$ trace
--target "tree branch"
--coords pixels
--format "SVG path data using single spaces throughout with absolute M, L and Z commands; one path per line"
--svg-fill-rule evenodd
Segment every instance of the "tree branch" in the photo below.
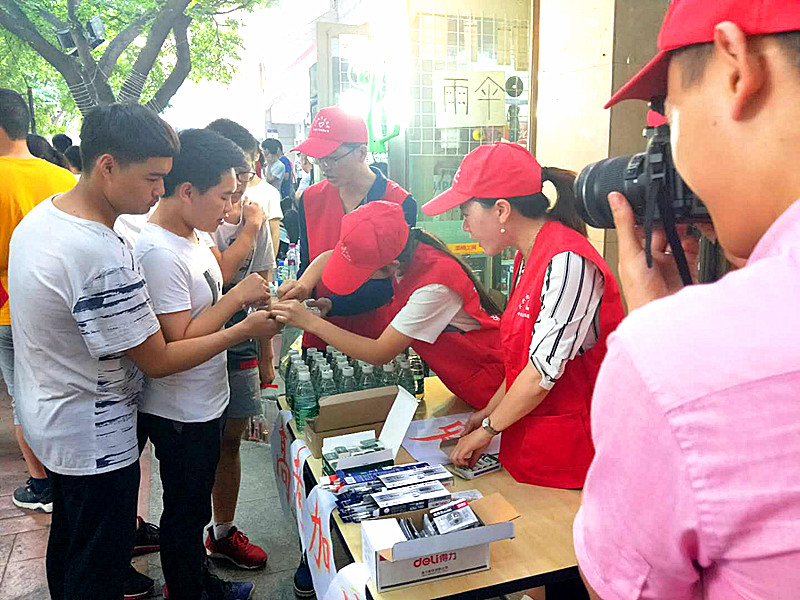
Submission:
M 105 104 L 113 103 L 115 99 L 113 91 L 108 83 L 106 74 L 100 71 L 97 63 L 92 55 L 85 29 L 78 19 L 77 10 L 80 0 L 67 0 L 67 6 L 70 25 L 70 32 L 77 48 L 79 58 L 83 66 L 83 77 L 89 90 L 95 97 L 98 103 Z
M 69 28 L 68 24 L 60 19 L 50 12 L 43 8 L 40 8 L 39 11 L 40 15 L 48 22 L 59 30 L 64 30 Z
M 96 104 L 96 98 L 91 95 L 82 76 L 80 67 L 77 61 L 59 50 L 45 39 L 26 15 L 13 0 L 0 0 L 0 24 L 25 42 L 41 56 L 63 76 L 80 111 L 84 113 Z
M 146 12 L 130 23 L 110 42 L 99 62 L 99 68 L 107 77 L 110 76 L 117 62 L 122 54 L 128 47 L 139 35 L 147 23 L 155 16 L 156 10 Z
M 135 101 L 139 101 L 148 74 L 152 68 L 171 29 L 178 18 L 182 16 L 184 11 L 189 4 L 191 0 L 168 0 L 164 7 L 160 10 L 153 23 L 145 45 L 140 52 L 126 80 L 123 84 L 119 94 L 120 99 Z
M 185 15 L 181 15 L 174 24 L 173 31 L 176 44 L 176 53 L 177 59 L 174 68 L 161 87 L 146 105 L 158 113 L 162 112 L 171 98 L 175 94 L 191 71 L 191 57 L 188 36 L 188 28 L 192 19 Z

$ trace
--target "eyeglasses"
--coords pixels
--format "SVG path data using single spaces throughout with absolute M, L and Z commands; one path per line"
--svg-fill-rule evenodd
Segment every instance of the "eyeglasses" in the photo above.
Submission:
M 344 154 L 337 157 L 333 157 L 329 156 L 320 158 L 309 157 L 309 161 L 313 164 L 324 167 L 328 167 L 336 165 L 338 162 L 356 151 L 360 146 L 356 146 Z
M 248 183 L 253 180 L 257 173 L 250 171 L 243 171 L 245 172 L 240 172 L 236 174 L 237 180 L 241 183 Z

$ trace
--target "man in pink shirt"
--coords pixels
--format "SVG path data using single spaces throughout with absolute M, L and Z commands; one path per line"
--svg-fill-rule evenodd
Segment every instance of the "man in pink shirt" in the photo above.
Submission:
M 796 0 L 673 0 L 661 30 L 658 56 L 609 102 L 665 96 L 676 166 L 687 183 L 707 203 L 718 238 L 729 256 L 747 258 L 747 265 L 712 285 L 694 286 L 673 294 L 677 278 L 672 257 L 654 251 L 655 268 L 648 270 L 630 207 L 618 193 L 609 197 L 619 235 L 621 280 L 632 312 L 612 336 L 593 399 L 592 424 L 596 452 L 574 527 L 575 551 L 591 596 L 605 600 L 663 599 L 786 600 L 800 598 L 800 212 L 800 2 Z

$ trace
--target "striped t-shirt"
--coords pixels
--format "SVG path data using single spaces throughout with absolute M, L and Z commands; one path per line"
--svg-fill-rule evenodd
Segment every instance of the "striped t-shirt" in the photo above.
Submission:
M 541 308 L 534 327 L 530 347 L 530 360 L 542 377 L 540 386 L 549 390 L 563 373 L 568 361 L 594 347 L 599 337 L 599 307 L 603 296 L 604 284 L 603 274 L 592 262 L 573 252 L 564 252 L 553 257 L 548 265 L 540 296 Z
M 16 228 L 10 248 L 9 284 L 13 305 L 12 322 L 15 356 L 15 407 L 30 447 L 48 469 L 63 475 L 91 475 L 122 468 L 137 461 L 136 412 L 141 393 L 142 374 L 125 355 L 125 351 L 137 346 L 159 330 L 159 323 L 153 311 L 145 283 L 130 249 L 112 230 L 99 223 L 76 217 L 57 209 L 50 198 L 33 209 Z

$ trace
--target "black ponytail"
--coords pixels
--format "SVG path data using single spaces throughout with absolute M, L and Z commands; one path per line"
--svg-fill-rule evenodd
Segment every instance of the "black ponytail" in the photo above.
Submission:
M 396 260 L 403 265 L 407 264 L 411 261 L 418 246 L 421 243 L 425 244 L 440 252 L 447 254 L 457 261 L 459 265 L 472 282 L 479 296 L 481 306 L 489 315 L 501 315 L 503 311 L 501 307 L 491 298 L 482 284 L 468 265 L 458 256 L 451 252 L 444 242 L 434 235 L 428 232 L 418 228 L 411 228 L 408 240 L 406 246 Z
M 505 198 L 514 209 L 524 217 L 532 219 L 542 218 L 559 222 L 585 236 L 587 235 L 585 223 L 580 217 L 577 211 L 573 185 L 577 173 L 563 169 L 551 167 L 542 167 L 542 182 L 548 181 L 552 183 L 556 189 L 557 195 L 555 203 L 551 210 L 549 199 L 542 193 L 515 197 Z M 497 198 L 473 198 L 484 207 L 489 208 L 493 207 L 497 202 Z

